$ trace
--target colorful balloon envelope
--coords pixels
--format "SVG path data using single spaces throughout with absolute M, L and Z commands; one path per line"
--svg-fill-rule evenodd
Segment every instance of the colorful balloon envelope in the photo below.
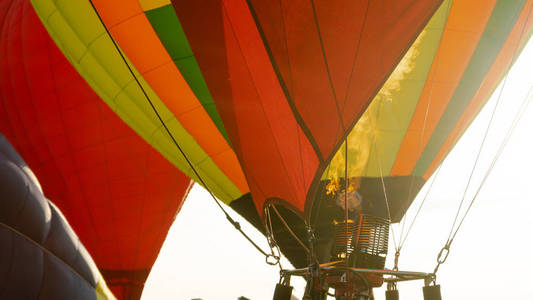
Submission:
M 123 299 L 139 298 L 145 281 L 168 231 L 188 192 L 191 181 L 141 138 L 106 105 L 75 70 L 54 43 L 42 25 L 28 0 L 3 1 L 0 5 L 0 18 L 2 26 L 0 44 L 0 131 L 10 140 L 40 181 L 45 196 L 59 207 L 91 255 L 116 297 Z
M 58 208 L 44 196 L 38 180 L 26 163 L 4 136 L 0 134 L 0 193 L 1 197 L 0 208 L 0 296 L 4 299 L 77 299 L 83 300 L 102 299 L 115 299 L 110 291 L 91 257 Z
M 530 15 L 533 1 L 479 0 L 386 0 L 382 1 L 324 0 L 211 0 L 189 1 L 149 0 L 72 0 L 66 1 L 32 0 L 33 7 L 50 36 L 66 58 L 102 102 L 132 130 L 163 157 L 161 164 L 171 164 L 197 182 L 201 182 L 219 198 L 261 229 L 269 206 L 276 205 L 302 240 L 306 239 L 305 226 L 319 222 L 326 202 L 340 191 L 338 185 L 353 187 L 353 198 L 383 214 L 384 206 L 389 205 L 391 222 L 399 221 L 420 189 L 447 155 L 502 79 L 531 35 L 532 21 Z M 286 231 L 279 220 L 273 223 L 281 249 L 297 267 L 307 265 L 306 253 Z M 177 142 L 185 156 L 177 148 L 166 128 Z

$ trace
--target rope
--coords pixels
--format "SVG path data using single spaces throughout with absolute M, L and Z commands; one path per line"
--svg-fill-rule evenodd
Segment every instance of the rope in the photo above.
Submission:
M 162 118 L 142 85 L 132 69 L 117 43 L 110 33 L 107 27 L 103 21 L 98 11 L 94 5 L 92 0 L 89 1 L 98 18 L 112 42 L 117 52 L 120 56 L 136 83 L 139 87 L 150 106 L 174 144 L 189 166 L 200 183 L 208 192 L 213 200 L 224 214 L 226 218 L 234 227 L 238 231 L 262 254 L 268 259 L 268 258 L 273 256 L 273 254 L 268 254 L 257 245 L 241 228 L 240 223 L 234 220 L 223 207 L 216 198 L 208 186 L 202 178 L 173 135 Z

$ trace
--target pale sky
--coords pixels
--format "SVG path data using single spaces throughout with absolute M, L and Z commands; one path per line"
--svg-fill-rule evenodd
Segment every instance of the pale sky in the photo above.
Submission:
M 443 299 L 533 299 L 529 271 L 532 267 L 533 238 L 530 232 L 533 228 L 533 175 L 533 104 L 527 110 L 484 186 L 452 246 L 448 260 L 437 273 Z M 254 300 L 272 299 L 273 289 L 279 278 L 279 267 L 265 264 L 264 258 L 228 222 L 205 190 L 196 184 L 170 230 L 166 241 L 146 283 L 142 299 L 236 299 L 242 295 Z M 445 161 L 426 202 L 403 249 L 399 264 L 401 270 L 431 272 L 435 266 L 437 254 L 445 242 L 494 106 L 501 90 L 500 86 L 482 112 Z M 507 79 L 496 115 L 466 200 L 468 204 L 522 102 L 533 85 L 533 43 L 529 42 Z M 422 281 L 399 283 L 400 299 L 422 299 Z M 232 213 L 243 224 L 243 230 L 267 250 L 265 238 L 236 214 Z M 427 184 L 408 211 L 408 224 L 429 184 Z M 301 299 L 305 282 L 293 279 L 294 295 Z M 387 268 L 392 268 L 394 249 L 391 236 Z M 384 299 L 384 287 L 375 291 L 376 299 Z M 396 225 L 394 231 L 397 239 L 401 229 Z M 283 267 L 290 267 L 285 259 Z

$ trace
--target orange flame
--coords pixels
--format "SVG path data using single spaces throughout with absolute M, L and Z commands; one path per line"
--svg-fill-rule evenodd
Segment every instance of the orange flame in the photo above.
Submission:
M 329 195 L 331 195 L 330 194 L 334 196 L 339 189 L 339 178 L 334 178 L 327 184 L 326 189 L 326 194 Z

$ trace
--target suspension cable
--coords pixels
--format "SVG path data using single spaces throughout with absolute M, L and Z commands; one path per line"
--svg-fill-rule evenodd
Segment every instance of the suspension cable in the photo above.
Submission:
M 439 174 L 442 166 L 442 162 L 438 168 L 433 177 L 433 179 L 424 196 L 424 197 L 419 206 L 414 217 L 407 230 L 404 237 L 400 241 L 399 248 L 399 252 L 402 249 L 415 223 L 420 212 L 426 201 Z
M 374 128 L 373 135 L 373 148 L 375 149 L 375 153 L 380 175 L 380 179 L 385 200 L 387 215 L 389 223 L 393 221 L 392 220 L 390 210 L 390 206 L 386 186 L 384 179 L 383 172 L 381 162 L 381 157 L 380 153 L 378 149 L 376 138 L 376 130 L 377 132 L 376 124 L 371 116 L 370 120 L 372 124 L 370 125 Z M 394 229 L 391 225 L 390 227 L 391 235 L 392 235 L 393 243 L 396 253 L 398 253 L 398 243 L 397 245 Z M 377 116 L 376 114 L 376 119 L 380 118 L 379 117 L 379 110 Z
M 445 244 L 441 249 L 437 257 L 437 263 L 433 273 L 435 274 L 439 268 L 446 260 L 450 252 L 450 248 L 454 240 L 466 217 L 470 211 L 479 193 L 504 149 L 509 139 L 530 102 L 531 98 L 531 88 L 522 103 L 518 112 L 513 120 L 511 127 L 507 130 L 506 134 L 484 176 L 479 186 L 471 200 L 457 227 L 455 225 L 457 220 L 468 189 L 470 185 L 473 174 L 477 164 L 488 134 L 493 122 L 496 111 L 502 98 L 503 92 L 506 86 L 512 64 L 517 57 L 518 51 L 531 13 L 533 6 L 530 6 L 528 13 L 515 48 L 511 62 L 507 68 L 507 72 L 503 80 L 502 85 L 497 98 L 497 101 L 494 107 L 481 144 L 477 156 L 461 201 L 455 217 L 447 240 Z
M 386 189 L 386 187 L 382 170 L 381 161 L 379 157 L 379 153 L 377 150 L 377 144 L 374 137 L 374 146 L 376 150 L 376 156 L 380 173 L 380 177 L 386 205 L 387 213 L 389 222 L 391 222 L 391 218 L 390 207 Z M 391 225 L 391 227 L 390 228 L 394 246 L 397 253 L 399 252 L 398 244 L 397 244 L 394 230 Z
M 417 156 L 420 156 L 422 149 L 422 145 L 424 138 L 425 132 L 427 125 L 427 121 L 433 97 L 435 78 L 432 78 L 430 85 L 428 99 L 428 103 L 426 106 L 422 128 L 418 143 Z M 436 74 L 438 70 L 440 60 L 441 50 L 439 47 L 435 55 L 435 70 L 434 74 Z M 407 201 L 410 201 L 412 195 L 414 183 L 414 176 L 411 176 L 410 181 L 408 194 Z M 453 1 L 454 0 L 450 0 L 447 7 L 446 16 L 446 20 L 443 26 L 443 30 L 445 29 L 447 24 Z M 407 221 L 405 216 L 402 220 L 401 230 L 399 240 L 401 241 L 403 237 L 404 233 L 404 228 Z M 444 31 L 439 38 L 439 46 L 444 36 Z M 414 223 L 412 221 L 411 225 Z M 433 75 L 434 77 L 437 75 Z M 406 240 L 406 238 L 403 239 Z
M 497 161 L 500 157 L 504 150 L 510 138 L 514 132 L 518 124 L 530 103 L 532 98 L 531 92 L 533 91 L 533 86 L 529 92 L 527 97 L 523 102 L 516 116 L 506 134 L 503 141 L 493 159 L 480 184 L 476 191 L 459 224 L 455 231 L 451 237 L 451 241 L 454 239 L 468 213 L 473 205 L 486 181 L 494 167 Z
M 348 149 L 349 151 L 348 144 L 348 137 L 349 133 L 347 133 L 345 139 L 344 143 L 345 145 L 345 176 L 344 193 L 344 206 L 345 214 L 344 219 L 345 225 L 345 236 L 349 236 L 349 228 L 350 226 L 348 222 L 349 217 L 348 204 L 348 193 L 349 189 L 350 181 L 348 173 Z M 349 253 L 350 243 L 346 243 L 346 253 Z M 346 265 L 348 265 L 348 256 L 346 256 L 346 260 L 345 261 Z
M 310 252 L 310 249 L 306 246 L 294 232 L 290 227 L 274 205 L 271 205 L 272 208 L 280 220 L 284 225 L 288 231 L 293 237 L 309 255 Z
M 171 132 L 142 85 L 116 42 L 95 6 L 92 0 L 89 1 L 92 7 L 99 20 L 113 44 L 115 49 L 120 56 L 128 70 L 155 114 L 168 135 L 193 172 L 200 183 L 208 192 L 213 200 L 224 214 L 226 218 L 234 227 L 238 231 L 262 254 L 267 258 L 275 256 L 272 254 L 268 254 L 262 249 L 243 231 L 239 222 L 235 221 L 218 201 L 213 193 L 198 172 L 181 147 Z
M 495 105 L 492 112 L 488 125 L 486 129 L 481 143 L 477 154 L 466 185 L 460 202 L 453 222 L 451 228 L 448 238 L 448 242 L 450 240 L 457 221 L 461 211 L 462 206 L 466 197 L 467 192 L 469 188 L 478 163 L 489 132 L 494 119 L 494 117 L 500 102 L 503 89 L 503 87 L 500 91 L 499 96 Z M 508 76 L 505 76 L 503 84 L 505 85 Z
M 463 203 L 466 197 L 467 192 L 470 186 L 472 178 L 474 173 L 485 144 L 488 134 L 492 126 L 496 112 L 498 108 L 502 98 L 503 92 L 507 84 L 508 77 L 510 68 L 512 64 L 511 63 L 507 69 L 507 74 L 506 74 L 502 83 L 502 86 L 498 94 L 497 100 L 492 112 L 480 146 L 473 166 L 466 186 L 463 195 L 449 235 L 448 240 L 451 238 L 453 231 L 455 225 Z M 522 40 L 523 35 L 531 12 L 531 6 L 521 32 L 520 37 L 518 41 Z M 520 43 L 518 42 L 513 55 L 511 62 L 515 60 L 519 50 Z
M 376 156 L 378 163 L 380 174 L 381 183 L 384 195 L 386 206 L 389 223 L 391 223 L 392 222 L 389 202 L 386 190 L 386 186 L 384 180 L 381 163 L 381 161 L 379 157 L 379 153 L 377 150 L 377 144 L 374 136 L 374 146 L 376 150 Z M 396 241 L 395 233 L 394 228 L 390 225 L 390 230 L 395 250 L 395 256 L 393 270 L 398 270 L 398 264 L 400 253 L 400 249 L 398 244 Z M 397 285 L 395 283 L 391 285 L 394 287 Z
M 267 232 L 268 236 L 267 239 L 269 243 L 272 253 L 272 257 L 276 259 L 277 259 L 277 263 L 280 269 L 280 271 L 283 270 L 283 267 L 280 260 L 281 252 L 278 244 L 273 234 L 272 222 L 271 217 L 270 210 L 266 209 L 265 213 L 266 213 L 268 225 L 266 227 L 265 225 Z M 275 255 L 273 249 L 275 248 L 278 251 Z M 266 262 L 270 264 L 268 261 Z
M 500 157 L 504 150 L 517 125 L 521 119 L 528 106 L 531 101 L 532 96 L 528 96 L 524 101 L 511 126 L 508 130 L 505 136 L 503 141 L 485 173 L 481 182 L 469 204 L 458 225 L 454 231 L 452 227 L 452 233 L 445 244 L 441 249 L 437 257 L 437 264 L 433 272 L 435 274 L 438 270 L 440 266 L 445 262 L 449 254 L 451 246 L 456 236 L 463 224 L 463 223 L 470 211 L 481 190 L 492 171 L 496 163 Z

